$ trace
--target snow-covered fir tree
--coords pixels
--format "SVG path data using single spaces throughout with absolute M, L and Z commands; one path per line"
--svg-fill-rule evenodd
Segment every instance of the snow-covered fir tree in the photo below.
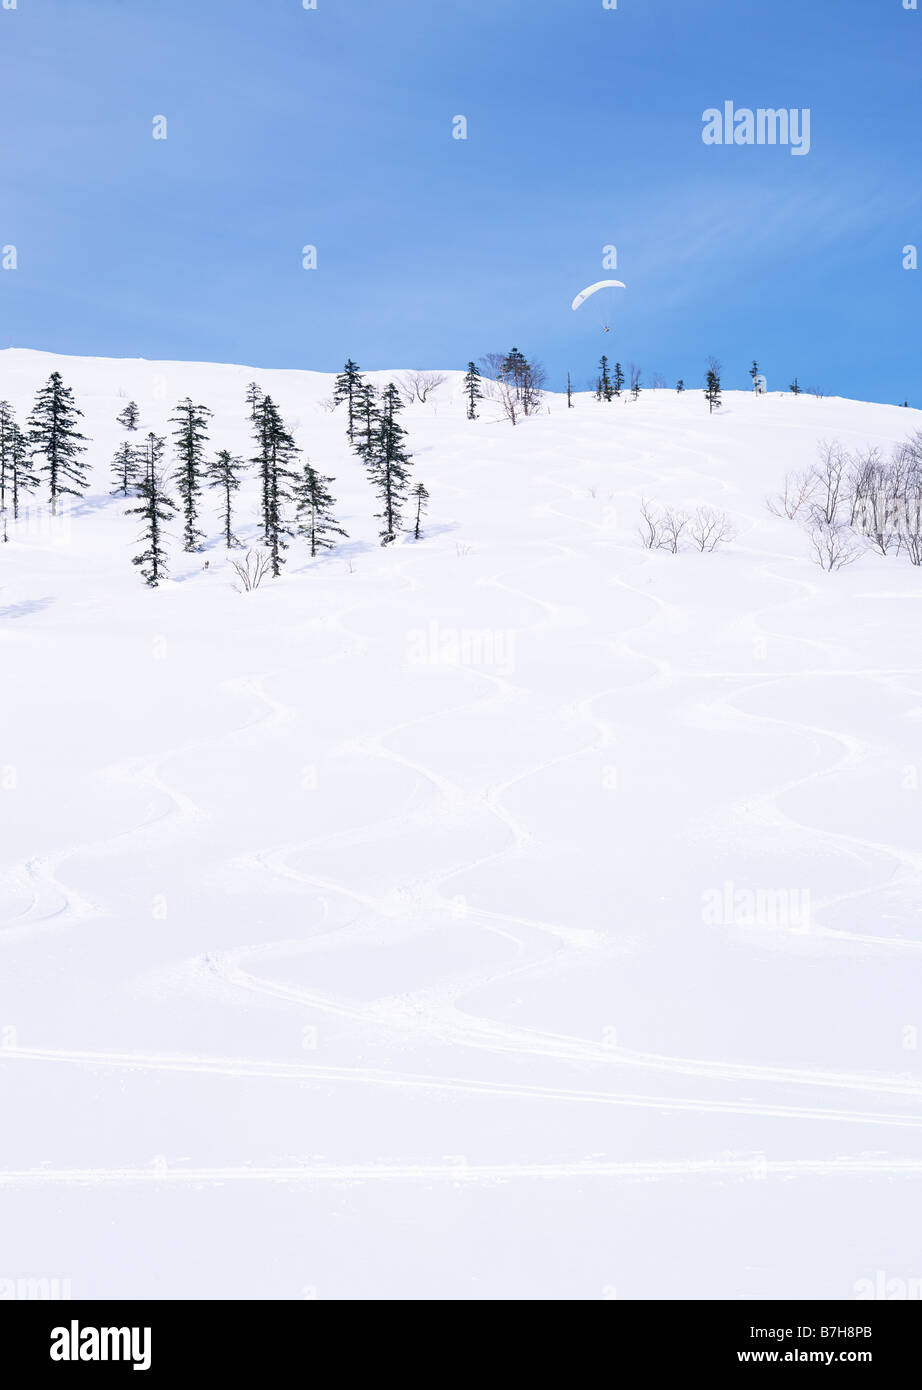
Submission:
M 422 535 L 422 516 L 428 509 L 429 493 L 421 481 L 412 491 L 412 498 L 415 508 L 414 539 L 419 540 Z
M 263 398 L 263 392 L 261 387 L 256 382 L 252 382 L 247 386 L 246 399 L 248 410 L 249 418 L 254 425 L 256 424 L 258 408 Z
M 167 441 L 151 432 L 147 436 L 142 474 L 137 484 L 138 505 L 126 510 L 126 515 L 140 515 L 143 520 L 143 529 L 139 539 L 146 548 L 131 561 L 140 571 L 149 587 L 156 587 L 167 574 L 167 558 L 165 546 L 165 529 L 179 510 L 166 491 L 166 483 L 162 469 L 162 461 Z
M 625 382 L 625 376 L 620 362 L 616 362 L 612 380 L 612 391 L 614 396 L 621 396 L 623 387 Z
M 207 480 L 209 487 L 222 490 L 222 523 L 225 545 L 228 550 L 238 547 L 241 543 L 233 532 L 233 497 L 241 485 L 243 472 L 246 466 L 244 460 L 226 450 L 220 450 L 208 467 Z
M 286 427 L 272 397 L 265 395 L 256 409 L 257 453 L 253 460 L 259 471 L 262 496 L 262 509 L 261 522 L 265 544 L 269 550 L 272 577 L 279 577 L 287 548 L 286 537 L 291 536 L 291 527 L 284 514 L 284 503 L 290 499 L 290 484 L 297 478 L 293 468 L 295 457 L 300 451 Z
M 0 400 L 0 511 L 6 512 L 7 496 L 12 486 L 13 452 L 14 429 L 16 425 L 14 412 L 9 402 Z
M 348 533 L 336 520 L 334 515 L 335 501 L 328 487 L 335 479 L 323 476 L 306 460 L 301 474 L 293 489 L 298 533 L 308 540 L 311 556 L 315 557 L 320 551 L 332 548 L 337 544 L 337 538 L 346 538 Z
M 208 425 L 212 412 L 205 406 L 194 404 L 188 396 L 178 404 L 170 422 L 178 425 L 173 434 L 177 459 L 177 465 L 173 475 L 181 501 L 184 519 L 184 548 L 188 553 L 200 550 L 204 534 L 198 527 L 199 502 L 206 469 L 204 446 L 208 439 Z
M 708 368 L 704 393 L 708 402 L 710 414 L 721 405 L 721 383 L 717 364 L 713 363 Z
M 140 414 L 138 406 L 134 401 L 130 401 L 121 413 L 116 418 L 118 423 L 122 425 L 124 429 L 130 432 L 134 432 L 138 430 Z
M 336 404 L 347 401 L 347 433 L 350 443 L 353 443 L 356 420 L 359 413 L 358 406 L 359 395 L 364 384 L 364 380 L 355 362 L 350 359 L 346 362 L 342 373 L 335 378 L 333 397 Z
M 110 495 L 126 497 L 132 493 L 138 480 L 142 475 L 142 468 L 137 447 L 126 441 L 119 445 L 113 458 L 111 469 L 114 485 Z
M 40 459 L 39 471 L 45 475 L 48 487 L 52 514 L 57 515 L 60 496 L 82 497 L 88 484 L 81 457 L 86 451 L 84 444 L 85 438 L 76 425 L 83 413 L 76 407 L 72 390 L 65 386 L 59 372 L 54 371 L 46 384 L 39 390 L 28 422 L 29 440 L 33 459 Z
M 403 405 L 397 386 L 392 381 L 381 395 L 380 418 L 370 459 L 366 460 L 371 481 L 376 490 L 382 509 L 376 516 L 383 522 L 380 534 L 382 547 L 392 543 L 401 527 L 402 509 L 407 497 L 411 456 L 405 446 L 406 433 L 396 418 Z
M 481 375 L 474 361 L 469 361 L 464 379 L 464 390 L 467 400 L 467 417 L 470 421 L 478 418 L 477 407 L 477 402 L 482 400 Z
M 12 503 L 14 520 L 18 520 L 22 495 L 26 493 L 31 494 L 39 487 L 40 481 L 33 468 L 28 439 L 18 425 L 13 424 L 12 471 Z
M 376 432 L 380 425 L 380 412 L 378 396 L 373 386 L 363 381 L 356 398 L 356 423 L 352 443 L 355 451 L 367 467 L 374 451 Z
M 35 492 L 41 482 L 34 472 L 28 440 L 17 423 L 11 408 L 7 402 L 0 402 L 0 516 L 2 520 L 2 538 L 5 543 L 9 539 L 8 522 L 10 515 L 14 521 L 19 519 L 21 501 L 24 494 Z
M 610 402 L 614 394 L 607 356 L 603 355 L 600 360 L 597 387 L 597 399 Z

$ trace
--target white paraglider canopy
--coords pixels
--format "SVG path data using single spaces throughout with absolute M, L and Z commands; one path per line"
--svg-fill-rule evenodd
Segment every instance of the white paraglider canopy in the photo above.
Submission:
M 604 280 L 589 286 L 580 292 L 573 301 L 571 308 L 576 311 L 586 300 L 599 291 L 605 289 L 609 289 L 626 288 L 623 282 L 615 280 Z

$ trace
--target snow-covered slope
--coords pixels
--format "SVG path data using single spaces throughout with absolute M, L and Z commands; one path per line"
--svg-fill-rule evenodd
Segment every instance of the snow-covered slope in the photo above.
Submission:
M 215 365 L 59 358 L 15 349 L 0 353 L 0 392 L 24 419 L 35 391 L 57 367 L 83 410 L 95 471 L 91 496 L 57 523 L 35 508 L 0 552 L 0 1079 L 3 1278 L 69 1278 L 74 1297 L 564 1298 L 855 1297 L 866 1278 L 917 1279 L 922 1136 L 920 961 L 922 941 L 920 570 L 873 553 L 834 575 L 813 565 L 803 529 L 765 509 L 787 470 L 810 466 L 820 438 L 885 449 L 922 425 L 918 412 L 842 400 L 730 394 L 712 418 L 700 393 L 645 392 L 635 404 L 549 397 L 549 412 L 511 428 L 489 404 L 475 423 L 465 419 L 458 374 L 403 419 L 431 501 L 425 540 L 380 549 L 369 484 L 347 446 L 327 375 Z M 108 492 L 119 410 L 135 398 L 145 427 L 166 435 L 174 403 L 187 395 L 213 409 L 212 445 L 249 453 L 244 390 L 253 379 L 274 396 L 307 457 L 330 476 L 350 540 L 318 562 L 293 541 L 284 577 L 247 596 L 235 591 L 212 508 L 207 557 L 172 556 L 172 580 L 148 591 L 130 563 L 138 524 Z M 646 552 L 637 540 L 638 500 L 726 509 L 738 538 L 715 554 Z M 241 495 L 241 535 L 255 537 L 255 488 Z

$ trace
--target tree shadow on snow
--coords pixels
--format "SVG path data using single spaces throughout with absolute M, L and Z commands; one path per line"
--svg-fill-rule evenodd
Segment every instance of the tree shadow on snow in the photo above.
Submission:
M 55 602 L 51 596 L 45 598 L 24 601 L 17 604 L 10 605 L 4 608 L 0 608 L 0 619 L 16 619 L 35 613 L 40 612 L 49 607 Z

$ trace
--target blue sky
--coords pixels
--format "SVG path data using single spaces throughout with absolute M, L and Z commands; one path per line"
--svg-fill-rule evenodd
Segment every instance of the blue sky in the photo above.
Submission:
M 17 9 L 0 11 L 0 244 L 17 246 L 18 269 L 0 272 L 0 344 L 77 354 L 243 362 L 257 366 L 336 370 L 350 354 L 364 367 L 463 367 L 470 357 L 515 345 L 546 363 L 552 386 L 587 383 L 600 352 L 697 385 L 709 353 L 722 359 L 725 385 L 748 385 L 747 368 L 757 356 L 771 389 L 786 388 L 793 376 L 831 393 L 922 405 L 921 272 L 902 269 L 902 247 L 922 243 L 922 10 L 905 11 L 902 0 L 619 0 L 615 11 L 588 0 L 323 0 L 311 11 L 298 0 L 17 0 Z M 804 157 L 782 146 L 707 147 L 701 140 L 703 111 L 729 100 L 739 107 L 810 108 L 812 150 Z M 569 310 L 575 291 L 602 276 L 603 246 L 616 245 L 623 292 L 605 336 L 595 309 Z M 317 270 L 302 269 L 301 247 L 317 245 Z M 451 138 L 456 115 L 468 118 L 468 140 Z M 157 115 L 168 118 L 168 139 L 151 138 Z

